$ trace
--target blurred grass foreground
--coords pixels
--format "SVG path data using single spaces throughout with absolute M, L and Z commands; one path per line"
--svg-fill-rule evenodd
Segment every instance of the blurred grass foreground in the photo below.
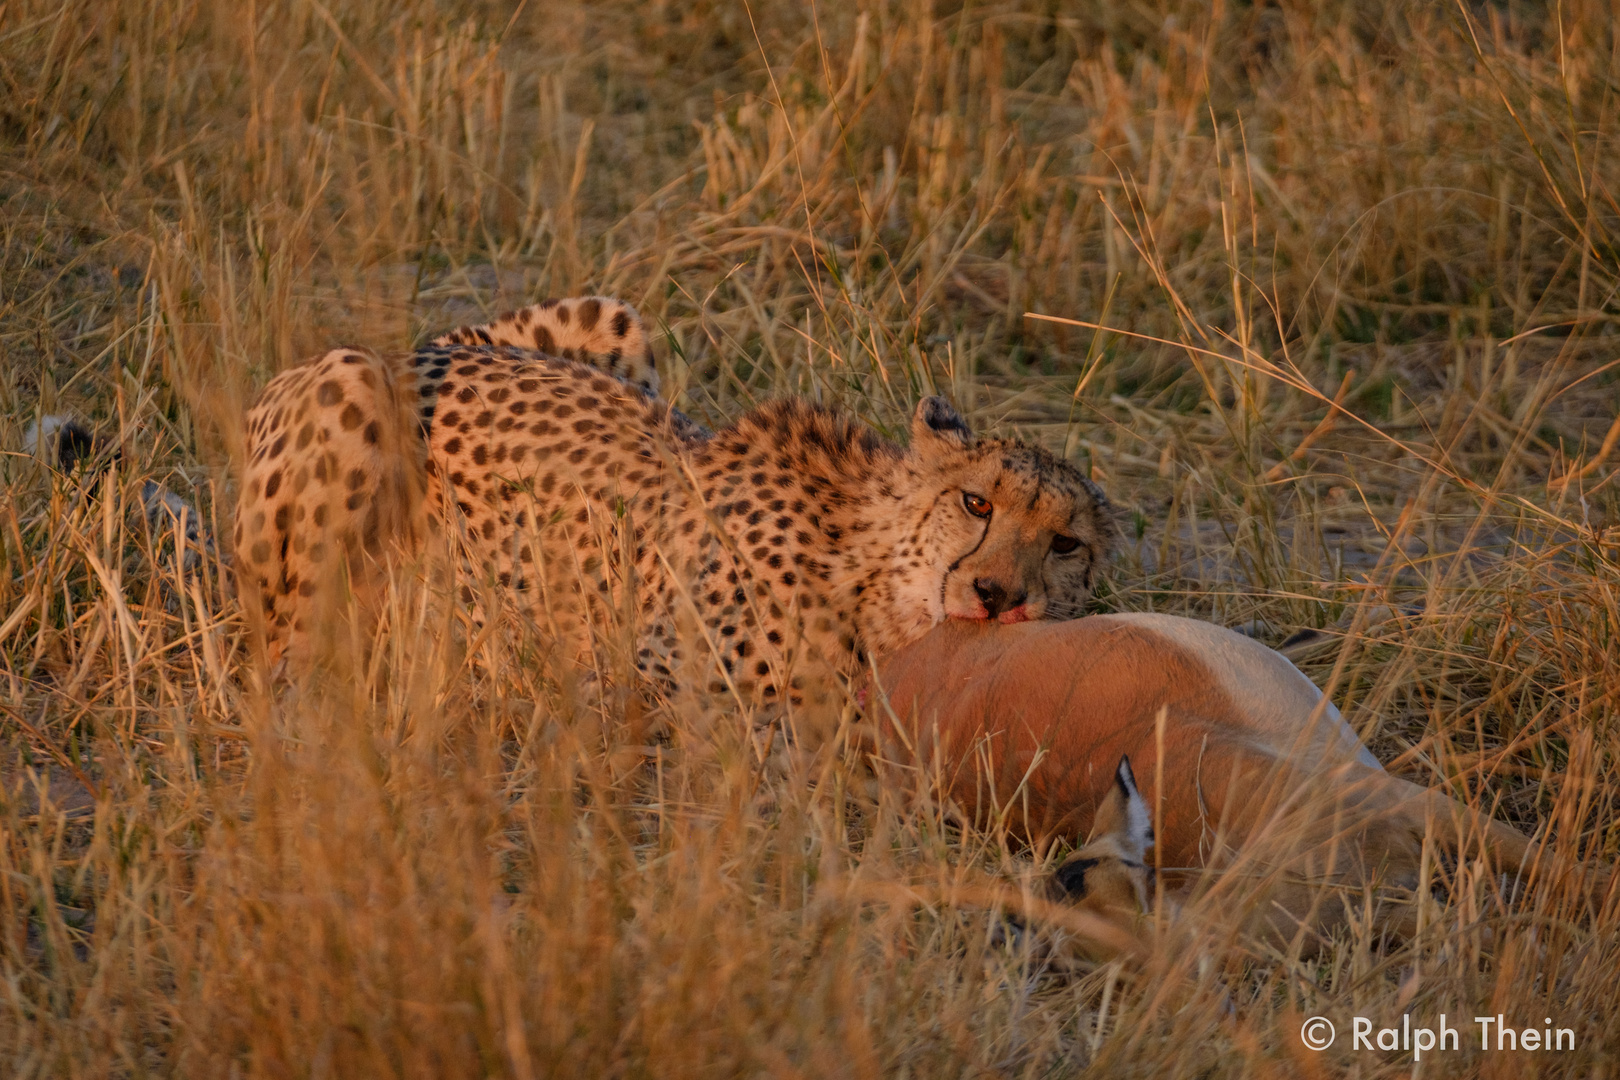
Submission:
M 215 536 L 227 537 L 243 405 L 272 373 L 341 341 L 393 349 L 538 298 L 590 291 L 626 297 L 652 325 L 668 395 L 711 426 L 777 394 L 806 393 L 893 432 L 921 393 L 948 393 L 979 430 L 1020 434 L 1083 463 L 1123 509 L 1122 541 L 1096 610 L 1187 613 L 1278 643 L 1301 627 L 1325 631 L 1301 661 L 1390 770 L 1472 800 L 1582 861 L 1620 852 L 1620 301 L 1620 9 L 1597 0 L 1050 3 L 471 0 L 6 0 L 0 4 L 0 1035 L 4 1076 L 145 1077 L 1407 1075 L 1410 1053 L 1352 1049 L 1349 1017 L 1449 1019 L 1463 1047 L 1423 1057 L 1422 1075 L 1613 1075 L 1620 1058 L 1620 915 L 1558 881 L 1515 906 L 1491 890 L 1426 902 L 1419 936 L 1396 944 L 1354 928 L 1310 960 L 1207 930 L 1166 928 L 1145 957 L 1056 973 L 976 895 L 1028 895 L 1056 856 L 962 824 L 925 780 L 879 785 L 835 745 L 797 774 L 763 768 L 737 711 L 672 704 L 655 732 L 616 702 L 588 709 L 520 632 L 471 635 L 399 602 L 376 647 L 296 692 L 270 682 L 231 589 L 226 549 L 177 556 L 178 524 L 146 525 L 139 492 L 152 479 L 190 500 Z M 101 483 L 59 476 L 23 450 L 26 426 L 58 411 L 85 417 L 109 445 Z M 1471 1016 L 1574 1029 L 1574 1051 L 1481 1052 Z M 1341 1025 L 1328 1051 L 1305 1050 L 1299 1024 L 1317 1014 Z

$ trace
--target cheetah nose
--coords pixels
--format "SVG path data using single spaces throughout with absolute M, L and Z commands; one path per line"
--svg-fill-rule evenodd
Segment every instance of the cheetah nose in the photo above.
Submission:
M 973 582 L 974 589 L 987 612 L 986 618 L 994 619 L 1002 612 L 1017 608 L 1027 600 L 1027 589 L 1012 595 L 1001 583 L 977 578 Z

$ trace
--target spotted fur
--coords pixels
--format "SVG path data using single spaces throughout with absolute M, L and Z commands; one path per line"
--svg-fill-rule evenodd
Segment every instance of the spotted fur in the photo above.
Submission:
M 1045 451 L 1008 439 L 975 440 L 960 416 L 940 398 L 924 399 L 913 418 L 910 447 L 899 446 L 860 424 L 802 399 L 775 400 L 711 435 L 638 386 L 584 363 L 507 345 L 449 343 L 393 358 L 358 349 L 338 350 L 275 379 L 248 419 L 249 459 L 236 523 L 240 570 L 261 597 L 273 647 L 297 650 L 312 626 L 314 601 L 340 562 L 349 584 L 363 591 L 390 545 L 413 548 L 432 523 L 448 524 L 473 574 L 514 602 L 568 655 L 585 656 L 593 627 L 618 625 L 631 612 L 638 668 L 654 680 L 686 679 L 767 702 L 793 696 L 829 671 L 851 673 L 868 657 L 911 641 L 947 616 L 1012 621 L 1079 614 L 1109 543 L 1105 499 L 1075 468 Z M 463 603 L 480 603 L 476 580 L 463 587 Z M 688 655 L 694 641 L 706 641 L 703 658 Z M 968 495 L 990 509 L 971 513 Z
M 660 383 L 650 345 L 639 316 L 628 305 L 610 298 L 595 296 L 570 300 L 549 300 L 511 312 L 486 325 L 459 328 L 434 338 L 431 345 L 507 345 L 588 364 L 656 396 Z

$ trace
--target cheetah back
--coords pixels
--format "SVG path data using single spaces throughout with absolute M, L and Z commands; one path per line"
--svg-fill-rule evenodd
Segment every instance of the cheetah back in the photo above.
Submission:
M 593 296 L 561 300 L 551 299 L 502 315 L 492 323 L 458 328 L 433 338 L 432 345 L 510 345 L 590 365 L 656 396 L 660 384 L 649 340 L 641 320 L 631 305 L 612 298 Z

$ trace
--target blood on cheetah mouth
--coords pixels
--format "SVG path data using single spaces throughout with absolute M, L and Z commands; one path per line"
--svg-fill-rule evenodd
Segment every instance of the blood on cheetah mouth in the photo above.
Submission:
M 1002 613 L 992 619 L 982 607 L 979 613 L 966 614 L 956 613 L 948 613 L 949 618 L 963 621 L 976 622 L 994 621 L 1006 625 L 1014 624 L 1033 620 L 1033 616 L 1029 612 L 1026 604 Z

